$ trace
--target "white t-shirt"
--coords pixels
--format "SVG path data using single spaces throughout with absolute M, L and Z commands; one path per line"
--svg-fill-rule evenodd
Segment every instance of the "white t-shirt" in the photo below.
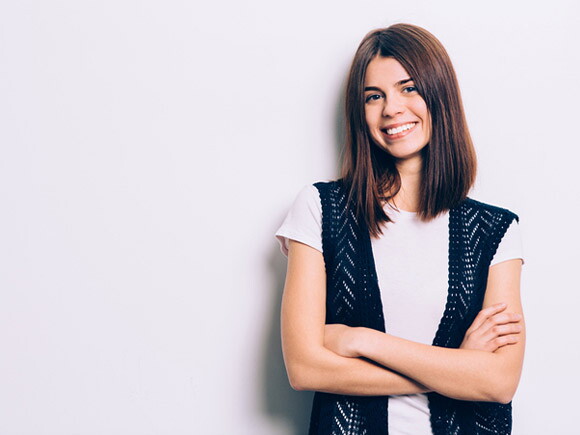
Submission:
M 430 222 L 421 222 L 414 212 L 398 210 L 387 204 L 385 211 L 395 222 L 386 223 L 380 239 L 371 238 L 371 242 L 382 300 L 387 333 L 417 342 L 431 345 L 443 314 L 448 294 L 448 233 L 449 213 L 445 212 Z M 288 239 L 293 239 L 306 244 L 322 252 L 322 210 L 318 189 L 313 185 L 306 185 L 298 194 L 283 223 L 276 233 L 283 254 L 288 256 Z M 392 435 L 432 435 L 427 395 L 423 394 L 389 396 L 388 432 Z M 524 263 L 519 224 L 514 220 L 504 235 L 492 260 L 490 266 L 510 259 L 521 258 Z

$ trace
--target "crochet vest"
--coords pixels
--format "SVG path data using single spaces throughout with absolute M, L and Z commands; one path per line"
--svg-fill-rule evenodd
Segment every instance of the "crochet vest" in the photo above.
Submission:
M 385 322 L 368 227 L 363 219 L 357 220 L 352 208 L 347 207 L 347 191 L 342 181 L 314 183 L 320 194 L 322 209 L 322 243 L 327 279 L 326 324 L 339 323 L 354 327 L 362 326 L 385 332 Z M 513 219 L 519 220 L 517 215 L 508 210 L 477 201 L 468 197 L 449 211 L 449 249 L 448 294 L 445 309 L 432 345 L 451 348 L 459 348 L 467 330 L 482 307 L 490 263 L 502 238 Z M 354 396 L 315 392 L 309 431 L 309 435 L 388 435 L 388 396 Z M 433 392 L 427 393 L 433 435 L 511 434 L 512 422 L 511 402 L 507 404 L 457 400 Z

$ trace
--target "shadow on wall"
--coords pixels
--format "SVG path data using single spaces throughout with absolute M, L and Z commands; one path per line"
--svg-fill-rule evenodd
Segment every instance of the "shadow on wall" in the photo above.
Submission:
M 262 360 L 264 365 L 261 371 L 263 375 L 263 408 L 265 413 L 277 420 L 285 422 L 290 428 L 291 434 L 302 435 L 308 432 L 314 392 L 307 392 L 295 391 L 290 387 L 285 368 L 281 347 L 280 310 L 287 265 L 287 260 L 281 252 L 278 243 L 273 237 L 273 250 L 269 257 L 269 269 L 272 274 L 275 295 L 270 313 L 270 318 L 268 332 L 265 337 L 264 352 Z M 334 158 L 336 163 L 336 173 L 340 172 L 341 161 L 345 134 L 344 109 L 344 96 L 346 88 L 346 71 L 337 96 L 337 100 L 335 105 L 333 129 L 336 151 Z

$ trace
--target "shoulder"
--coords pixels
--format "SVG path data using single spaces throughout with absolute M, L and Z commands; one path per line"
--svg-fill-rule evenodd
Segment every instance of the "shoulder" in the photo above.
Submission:
M 327 192 L 337 192 L 345 190 L 345 183 L 340 179 L 333 180 L 319 181 L 312 184 L 317 189 L 320 194 L 323 194 Z
M 321 235 L 321 231 L 322 209 L 319 194 L 314 184 L 305 184 L 298 192 L 295 196 L 294 200 L 283 222 L 275 234 L 279 241 L 283 253 L 287 256 L 289 251 L 289 240 L 292 239 L 304 243 L 322 252 Z
M 456 232 L 464 233 L 469 244 L 475 248 L 485 246 L 489 247 L 492 256 L 509 228 L 518 229 L 519 218 L 517 214 L 505 207 L 493 204 L 487 203 L 468 197 L 456 207 L 454 214 L 450 214 L 450 228 Z
M 493 218 L 503 220 L 510 222 L 514 220 L 519 222 L 519 216 L 514 212 L 504 207 L 484 202 L 468 197 L 457 206 L 458 210 L 464 213 L 479 215 L 483 218 Z
M 302 186 L 295 195 L 289 214 L 291 215 L 301 216 L 306 215 L 316 215 L 320 214 L 321 208 L 321 204 L 319 192 L 314 183 L 310 183 Z
M 449 227 L 456 243 L 464 243 L 468 250 L 485 254 L 482 258 L 489 259 L 481 263 L 488 267 L 493 258 L 493 264 L 512 258 L 523 258 L 519 233 L 519 218 L 517 214 L 505 207 L 480 201 L 468 197 L 451 209 Z
M 341 179 L 335 179 L 337 180 L 320 181 L 313 184 L 319 194 L 319 198 L 322 204 L 322 208 L 326 209 L 333 204 L 345 204 L 348 193 L 348 189 L 346 183 Z
M 302 186 L 298 192 L 295 199 L 310 200 L 318 196 L 318 191 L 316 187 L 316 183 L 310 183 Z
M 321 204 L 322 200 L 334 194 L 344 192 L 342 183 L 338 180 L 319 180 L 305 185 L 299 190 L 295 200 L 296 203 L 308 204 L 317 208 L 322 209 Z

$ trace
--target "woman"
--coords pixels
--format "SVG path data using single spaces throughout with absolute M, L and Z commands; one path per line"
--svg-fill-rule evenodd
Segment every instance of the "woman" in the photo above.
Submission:
M 282 304 L 282 345 L 288 376 L 293 389 L 316 391 L 310 425 L 311 434 L 511 434 L 511 401 L 518 384 L 523 362 L 525 334 L 519 287 L 523 260 L 517 215 L 506 209 L 476 201 L 467 196 L 475 180 L 476 157 L 466 123 L 455 72 L 443 45 L 425 29 L 407 24 L 398 24 L 369 33 L 359 46 L 349 73 L 346 95 L 346 148 L 341 179 L 303 187 L 276 236 L 289 260 Z

